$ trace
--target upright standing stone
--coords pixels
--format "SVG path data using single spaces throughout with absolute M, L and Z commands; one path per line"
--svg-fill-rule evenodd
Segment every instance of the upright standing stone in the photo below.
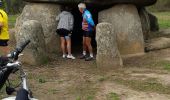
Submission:
M 60 6 L 56 4 L 40 3 L 28 3 L 24 8 L 21 15 L 17 18 L 16 24 L 15 26 L 16 30 L 16 34 L 17 34 L 24 22 L 30 20 L 36 20 L 40 22 L 43 28 L 43 32 L 45 37 L 45 45 L 46 43 L 45 47 L 47 48 L 48 52 L 55 52 L 60 50 L 59 37 L 56 37 L 55 32 L 56 32 L 57 24 L 56 19 L 55 21 L 56 16 L 60 13 Z M 34 34 L 36 34 L 35 32 Z
M 20 43 L 24 42 L 24 41 L 29 39 L 32 42 L 25 48 L 24 52 L 24 56 L 22 57 L 21 57 L 23 61 L 24 62 L 25 62 L 32 65 L 36 65 L 40 64 L 47 63 L 48 60 L 47 55 L 48 53 L 46 51 L 44 38 L 42 26 L 41 25 L 38 21 L 34 20 L 31 20 L 24 22 L 22 26 L 21 27 L 20 31 L 18 32 L 16 40 L 17 40 L 17 45 L 20 45 Z
M 154 38 L 149 40 L 147 44 L 146 42 L 146 51 L 151 51 L 156 50 L 165 49 L 170 47 L 170 38 L 162 37 L 158 37 L 160 38 Z
M 146 9 L 144 8 L 140 8 L 139 11 L 139 15 L 141 20 L 142 28 L 143 33 L 145 41 L 146 40 L 148 40 L 150 32 L 150 21 L 148 13 Z
M 150 13 L 144 8 L 140 8 L 139 10 L 139 14 L 141 19 L 142 27 L 144 38 L 146 40 L 148 40 L 154 37 L 156 35 L 152 33 L 155 32 L 159 31 L 158 19 L 153 15 Z
M 77 3 L 84 2 L 87 4 L 93 5 L 93 6 L 102 8 L 103 7 L 107 7 L 111 5 L 118 4 L 128 4 L 126 3 L 131 4 L 133 4 L 141 7 L 142 6 L 147 6 L 152 5 L 158 0 L 24 0 L 22 1 L 33 2 L 43 2 L 48 3 L 46 2 L 50 3 L 54 3 L 65 4 L 73 4 L 77 5 Z
M 123 5 L 116 5 L 111 8 L 100 12 L 99 15 L 99 22 L 107 22 L 111 23 L 113 27 L 115 30 L 117 36 L 117 40 L 118 46 L 121 56 L 131 56 L 144 54 L 144 41 L 143 36 L 141 23 L 140 19 L 136 6 L 132 5 L 125 4 Z
M 114 29 L 111 24 L 107 23 L 101 23 L 97 25 L 96 29 L 96 33 L 97 49 L 97 59 L 96 57 L 97 66 L 101 68 L 111 68 L 121 66 L 123 65 L 122 60 L 120 56 L 118 48 L 117 49 L 116 35 L 114 31 Z
M 158 20 L 156 16 L 150 13 L 148 13 L 150 21 L 150 30 L 153 32 L 159 31 L 159 27 Z

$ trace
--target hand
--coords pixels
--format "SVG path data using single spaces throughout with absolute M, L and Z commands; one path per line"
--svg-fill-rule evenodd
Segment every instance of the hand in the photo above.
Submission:
M 86 27 L 81 28 L 86 31 L 88 31 L 88 28 Z
M 84 25 L 83 23 L 83 28 L 81 29 L 85 30 L 88 30 L 88 24 L 86 22 Z

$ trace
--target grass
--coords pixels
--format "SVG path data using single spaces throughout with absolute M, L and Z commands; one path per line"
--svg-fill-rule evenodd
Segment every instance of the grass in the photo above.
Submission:
M 170 12 L 166 11 L 168 12 L 153 12 L 154 15 L 158 18 L 158 22 L 161 29 L 170 28 Z M 15 26 L 16 18 L 20 15 L 9 15 L 9 28 L 13 28 Z
M 165 65 L 164 68 L 166 70 L 170 71 L 170 64 L 169 63 Z
M 93 86 L 96 84 L 85 82 L 87 83 L 83 83 L 79 82 L 80 83 L 75 84 L 75 87 L 71 87 L 67 88 L 69 90 L 69 94 L 70 93 L 78 96 L 77 97 L 75 100 L 95 100 L 94 97 L 95 99 L 95 95 L 97 91 L 98 90 L 96 86 Z
M 100 82 L 102 82 L 106 80 L 108 78 L 106 76 L 102 76 L 97 80 Z
M 115 93 L 112 92 L 107 95 L 107 100 L 120 100 L 119 96 Z
M 79 86 L 75 92 L 75 95 L 79 95 L 77 99 L 75 100 L 94 100 L 95 96 L 95 94 L 97 91 L 97 89 L 92 87 L 89 87 L 81 89 L 81 86 L 79 89 Z
M 17 19 L 18 15 L 9 15 L 8 18 L 9 28 L 14 28 L 16 20 L 16 17 Z
M 85 100 L 94 100 L 94 96 L 90 95 L 88 95 Z M 83 100 L 85 99 L 80 99 L 82 98 L 78 96 L 76 99 L 77 100 Z
M 154 12 L 153 14 L 158 18 L 158 22 L 161 30 L 162 29 L 170 28 L 170 12 Z
M 2 87 L 1 91 L 0 89 L 0 99 L 5 97 L 6 96 L 7 96 L 5 92 L 5 87 Z
M 160 61 L 154 62 L 153 61 L 150 65 L 149 63 L 146 68 L 154 69 L 153 68 L 156 70 L 165 70 L 169 72 L 170 72 L 170 62 L 169 61 L 161 60 Z M 139 73 L 139 72 L 138 71 L 138 73 Z
M 157 0 L 156 4 L 153 5 L 148 7 L 149 10 L 154 11 L 158 11 L 156 12 L 161 11 L 165 11 L 170 10 L 170 1 L 168 0 Z
M 168 61 L 161 61 L 157 64 L 160 66 L 162 66 L 164 70 L 170 71 L 170 62 Z
M 114 79 L 114 81 L 120 84 L 122 84 L 133 89 L 138 91 L 149 92 L 154 92 L 164 94 L 170 94 L 170 86 L 165 86 L 160 83 L 157 82 L 156 79 L 150 78 L 152 79 L 142 80 L 127 80 L 119 78 L 115 78 L 117 79 Z
M 156 79 L 140 80 L 129 80 L 121 79 L 121 76 L 119 76 L 116 74 L 115 73 L 113 81 L 118 83 L 139 91 L 148 91 L 155 92 L 159 93 L 170 94 L 170 86 L 165 86 L 157 82 Z M 77 96 L 76 100 L 93 100 L 95 99 L 95 95 L 98 90 L 98 88 L 95 83 L 87 82 L 80 82 L 76 84 L 75 83 L 74 87 L 70 86 L 68 89 L 69 93 L 70 93 Z M 170 28 L 170 12 L 157 12 L 152 14 L 156 15 L 158 17 L 159 23 L 161 29 L 168 28 Z M 41 73 L 37 74 L 40 76 L 33 75 L 27 77 L 30 79 L 39 81 L 36 83 L 40 84 L 44 84 L 49 81 L 49 78 L 52 78 L 51 74 L 53 73 L 49 72 L 47 73 Z M 153 63 L 151 66 L 151 68 L 155 68 L 153 70 L 157 68 L 157 66 L 159 66 L 158 69 L 161 65 L 161 70 L 164 69 L 170 71 L 170 63 L 166 62 L 167 63 L 162 62 L 157 64 Z M 106 95 L 106 96 L 108 100 L 120 100 L 120 99 L 119 95 L 113 92 L 110 93 Z M 16 19 L 18 15 L 9 15 L 9 24 L 10 28 L 13 28 L 15 24 Z M 110 77 L 102 76 L 97 79 L 97 83 L 101 83 L 106 81 L 109 80 Z M 49 89 L 48 91 L 53 94 L 57 94 L 60 90 L 53 88 L 55 89 Z M 3 88 L 0 92 L 0 98 L 4 97 L 5 95 L 5 89 Z M 59 80 L 58 83 L 60 84 L 64 84 L 64 82 L 63 80 Z M 46 59 L 44 59 L 44 62 L 47 63 Z M 143 65 L 141 66 L 146 67 L 146 65 Z M 124 72 L 120 72 L 122 76 L 122 74 Z M 118 73 L 117 70 L 116 73 Z M 126 75 L 125 75 L 123 76 L 128 76 Z M 95 63 L 94 65 L 96 65 Z M 94 68 L 93 66 L 92 68 Z M 96 66 L 95 67 L 96 69 Z
M 46 83 L 46 80 L 43 78 L 41 78 L 37 81 L 39 81 L 39 83 Z
M 89 100 L 94 100 L 94 95 L 87 95 L 86 99 Z

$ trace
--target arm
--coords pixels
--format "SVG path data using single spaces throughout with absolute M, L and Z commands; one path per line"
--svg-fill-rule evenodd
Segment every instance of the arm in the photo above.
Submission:
M 95 25 L 91 14 L 89 13 L 86 14 L 86 19 L 87 23 L 94 27 Z
M 56 15 L 56 21 L 58 22 L 60 19 L 60 13 L 57 17 Z
M 4 27 L 3 26 L 3 19 L 1 15 L 0 17 L 0 28 Z
M 3 25 L 3 19 L 1 15 L 0 17 L 0 31 L 2 29 Z M 1 33 L 0 32 L 0 34 L 1 34 Z
M 74 24 L 74 18 L 72 14 L 70 17 L 70 24 L 71 28 L 70 26 L 71 30 L 73 30 Z

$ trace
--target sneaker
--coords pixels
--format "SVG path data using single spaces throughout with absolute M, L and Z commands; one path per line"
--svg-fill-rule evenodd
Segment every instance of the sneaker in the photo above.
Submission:
M 62 58 L 68 58 L 66 57 L 68 56 L 63 54 Z
M 85 61 L 89 61 L 94 60 L 94 57 L 90 57 L 92 56 L 85 58 Z
M 84 59 L 88 56 L 85 55 L 83 55 L 79 57 L 81 58 L 79 59 Z
M 74 59 L 76 58 L 72 55 L 68 55 L 67 58 L 70 59 Z

